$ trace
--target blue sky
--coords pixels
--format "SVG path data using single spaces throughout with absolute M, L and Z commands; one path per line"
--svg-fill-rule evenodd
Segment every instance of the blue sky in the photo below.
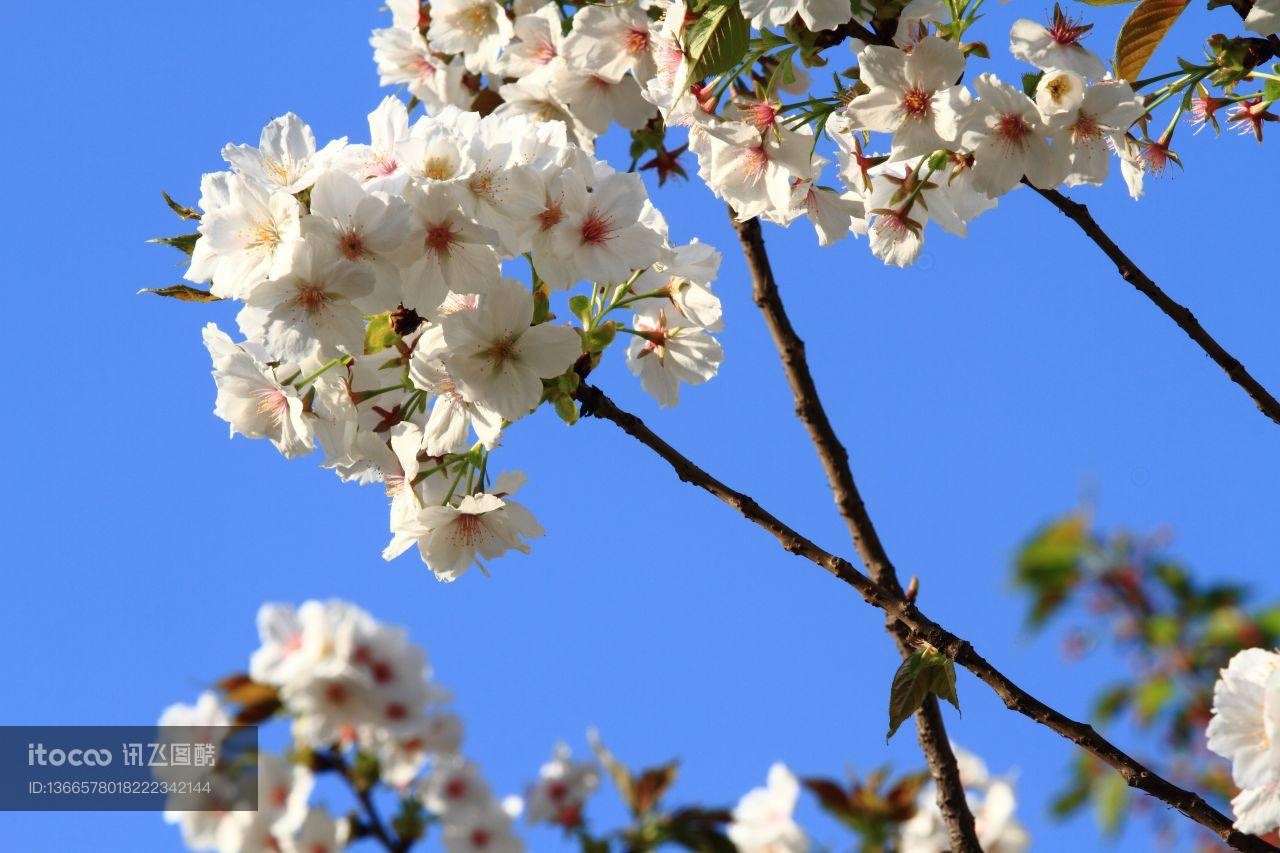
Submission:
M 590 724 L 630 763 L 684 760 L 676 798 L 730 804 L 780 758 L 805 775 L 919 765 L 911 731 L 884 743 L 888 683 L 897 661 L 877 615 L 820 570 L 784 552 L 722 505 L 678 481 L 658 459 L 604 421 L 565 427 L 546 411 L 512 429 L 501 457 L 531 477 L 524 496 L 549 531 L 533 552 L 443 587 L 413 557 L 382 563 L 387 511 L 378 491 L 343 485 L 311 460 L 285 462 L 265 442 L 231 441 L 211 412 L 214 391 L 198 329 L 211 317 L 230 327 L 232 311 L 135 296 L 136 289 L 178 281 L 177 254 L 143 241 L 179 229 L 158 192 L 191 201 L 225 141 L 253 141 L 269 118 L 293 109 L 324 138 L 365 135 L 365 115 L 381 97 L 365 38 L 382 19 L 375 3 L 286 0 L 167 4 L 128 1 L 52 11 L 30 3 L 7 8 L 0 34 L 0 87 L 12 121 L 0 147 L 12 169 L 1 215 L 9 356 L 0 433 L 12 453 L 4 501 L 9 557 L 0 615 L 6 689 L 0 724 L 143 724 L 248 660 L 259 603 L 340 595 L 412 630 L 468 721 L 467 747 L 502 793 L 521 789 L 560 738 L 581 751 Z M 860 240 L 820 252 L 807 225 L 765 230 L 787 302 L 882 536 L 902 573 L 922 576 L 921 604 L 1031 691 L 1068 714 L 1085 715 L 1092 692 L 1120 671 L 1106 654 L 1063 668 L 1052 637 L 1033 641 L 1021 628 L 1023 604 L 1008 587 L 1009 556 L 1032 527 L 1093 493 L 1102 525 L 1175 530 L 1174 552 L 1204 576 L 1242 579 L 1275 598 L 1280 433 L 1170 322 L 1120 279 L 1099 252 L 1039 197 L 1018 191 L 960 240 L 931 231 L 920 265 L 906 273 L 881 267 Z M 721 203 L 688 184 L 653 191 L 677 239 L 697 237 L 722 247 L 726 362 L 717 380 L 689 392 L 677 411 L 659 411 L 612 355 L 600 385 L 700 463 L 833 550 L 851 552 L 762 324 Z M 1274 214 L 1243 192 L 1274 185 L 1275 155 L 1241 137 L 1184 141 L 1187 170 L 1151 183 L 1147 199 L 1133 204 L 1118 181 L 1081 195 L 1124 247 L 1268 386 L 1280 388 L 1274 329 L 1280 301 L 1265 255 Z M 1044 807 L 1064 777 L 1073 748 L 1051 733 L 1009 713 L 979 682 L 960 675 L 962 717 L 946 712 L 953 739 L 1020 778 L 1021 813 L 1042 851 L 1093 846 L 1090 819 L 1053 823 Z M 1 814 L 0 833 L 25 850 L 172 851 L 178 834 L 153 814 Z M 1173 36 L 1191 57 L 1196 34 L 1237 27 L 1228 10 L 1189 13 Z M 994 6 L 983 31 L 1001 70 L 1014 68 L 1002 48 L 1013 10 Z M 1103 51 L 1123 11 L 1094 9 Z M 1142 851 L 1155 842 L 1135 832 L 1119 846 Z

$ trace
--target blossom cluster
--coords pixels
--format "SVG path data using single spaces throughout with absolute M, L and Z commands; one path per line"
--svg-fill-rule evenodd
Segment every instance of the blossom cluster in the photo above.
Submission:
M 808 853 L 811 841 L 793 817 L 801 789 L 801 782 L 786 765 L 777 762 L 769 769 L 766 786 L 749 791 L 734 808 L 727 835 L 741 853 Z M 993 853 L 1022 853 L 1030 848 L 1030 835 L 1014 816 L 1016 800 L 1012 783 L 1006 779 L 992 777 L 980 758 L 954 746 L 979 841 L 983 850 Z M 896 849 L 908 853 L 945 853 L 952 845 L 937 800 L 936 790 L 931 783 L 919 792 L 914 814 L 899 825 Z
M 286 458 L 322 450 L 325 465 L 346 481 L 383 484 L 391 499 L 391 542 L 383 554 L 388 560 L 414 546 L 441 580 L 454 580 L 471 566 L 527 545 L 544 531 L 526 508 L 511 498 L 525 479 L 516 471 L 491 478 L 489 457 L 507 427 L 548 402 L 568 422 L 575 420 L 577 384 L 619 335 L 628 336 L 627 365 L 663 406 L 677 403 L 680 385 L 700 383 L 717 373 L 723 350 L 709 332 L 721 328 L 719 300 L 710 292 L 720 255 L 702 242 L 672 247 L 664 219 L 649 201 L 639 176 L 617 172 L 570 141 L 565 125 L 512 114 L 486 116 L 449 107 L 411 122 L 406 105 L 390 96 L 369 116 L 371 143 L 350 145 L 344 138 L 319 147 L 310 128 L 291 113 L 266 126 L 258 146 L 230 145 L 222 152 L 231 170 L 204 175 L 195 237 L 187 279 L 210 286 L 205 299 L 240 300 L 238 342 L 211 323 L 203 332 L 218 390 L 215 413 L 230 423 L 232 434 L 269 439 Z M 587 291 L 566 300 L 573 324 L 556 322 L 550 298 L 585 282 Z M 527 259 L 530 286 L 512 278 Z
M 1236 82 L 1280 80 L 1250 67 L 1225 82 L 1220 59 L 1140 82 L 1144 85 L 1176 78 L 1143 96 L 1083 44 L 1091 28 L 1055 7 L 1047 22 L 1019 19 L 1010 28 L 1009 49 L 1029 69 L 1018 86 L 970 66 L 988 49 L 960 38 L 979 18 L 980 1 L 913 0 L 902 9 L 891 32 L 871 30 L 873 5 L 826 0 L 743 0 L 727 3 L 670 0 L 570 7 L 533 0 L 450 0 L 421 7 L 413 0 L 391 2 L 394 26 L 375 31 L 372 40 L 383 85 L 404 85 L 431 110 L 450 105 L 560 122 L 584 145 L 615 124 L 632 131 L 634 155 L 652 149 L 660 178 L 685 172 L 663 140 L 668 129 L 685 126 L 701 179 L 744 220 L 757 216 L 784 225 L 808 216 L 824 246 L 851 234 L 868 233 L 871 252 L 888 263 L 906 267 L 919 257 L 927 223 L 964 237 L 968 223 L 1025 180 L 1039 188 L 1103 184 L 1115 158 L 1132 196 L 1142 195 L 1144 173 L 1159 173 L 1179 158 L 1170 148 L 1174 128 L 1184 112 L 1200 125 L 1219 126 L 1215 113 L 1226 108 L 1230 124 L 1260 137 L 1274 96 L 1234 92 Z M 743 16 L 759 34 L 736 41 L 742 55 L 728 68 L 708 68 L 701 54 L 709 38 L 730 53 L 733 37 L 704 25 L 718 12 Z M 831 91 L 815 87 L 796 59 L 818 66 L 817 52 L 847 41 L 858 63 Z M 1278 28 L 1274 0 L 1260 0 L 1250 10 L 1244 26 L 1266 36 Z M 1154 109 L 1171 98 L 1183 101 L 1168 130 L 1152 139 L 1146 129 Z M 820 135 L 834 142 L 833 158 L 819 153 Z M 1211 96 L 1204 81 L 1222 82 L 1227 92 Z M 810 96 L 789 104 L 779 99 L 783 92 Z M 834 186 L 824 182 L 824 172 L 835 165 Z
M 257 810 L 168 811 L 166 821 L 179 825 L 187 849 L 223 853 L 332 853 L 367 839 L 391 849 L 409 850 L 436 831 L 447 853 L 521 853 L 525 848 L 515 822 L 558 828 L 585 849 L 608 850 L 618 840 L 627 849 L 655 849 L 632 845 L 636 826 L 604 834 L 591 826 L 587 807 L 607 770 L 641 827 L 680 826 L 669 838 L 684 849 L 736 849 L 744 853 L 808 853 L 811 838 L 793 818 L 800 794 L 816 781 L 800 779 L 781 762 L 770 768 L 765 786 L 746 792 L 732 810 L 660 806 L 675 777 L 674 763 L 632 774 L 589 732 L 596 760 L 576 761 L 561 743 L 522 795 L 496 797 L 478 766 L 462 754 L 463 721 L 447 707 L 451 694 L 436 684 L 424 650 L 411 643 L 404 629 L 382 623 L 360 608 L 342 600 L 310 600 L 300 605 L 266 604 L 258 613 L 259 647 L 249 655 L 247 673 L 229 676 L 190 705 L 176 704 L 163 711 L 159 724 L 223 733 L 231 726 L 289 721 L 288 747 L 279 755 L 260 747 L 256 756 Z M 980 759 L 956 748 L 984 850 L 1014 853 L 1027 849 L 1027 834 L 1013 816 L 1014 796 L 1011 782 L 991 777 Z M 933 789 L 916 782 L 898 788 L 918 794 L 889 825 L 869 832 L 892 832 L 906 853 L 942 853 L 950 847 Z M 355 795 L 357 808 L 344 812 L 325 801 L 337 789 L 319 783 L 334 775 Z M 391 800 L 400 802 L 397 817 L 384 822 L 377 808 Z M 228 773 L 228 767 L 216 766 L 212 774 Z
M 282 713 L 292 720 L 292 748 L 286 757 L 264 752 L 258 756 L 258 809 L 254 811 L 169 812 L 166 818 L 180 825 L 188 849 L 237 853 L 276 850 L 322 853 L 341 849 L 358 834 L 349 819 L 335 819 L 327 808 L 310 804 L 317 774 L 348 769 L 345 756 L 356 755 L 354 774 L 373 766 L 375 776 L 362 784 L 379 782 L 425 811 L 426 818 L 439 824 L 448 851 L 519 853 L 524 847 L 513 832 L 511 808 L 495 798 L 476 765 L 461 754 L 462 721 L 442 707 L 450 695 L 432 682 L 424 651 L 410 643 L 404 630 L 379 623 L 365 611 L 344 601 L 312 601 L 297 606 L 265 604 L 257 616 L 261 645 L 249 658 L 249 682 L 258 690 L 269 688 Z M 175 705 L 165 711 L 159 724 L 224 728 L 237 720 L 235 712 L 216 692 L 207 691 L 192 705 Z
M 1231 803 L 1236 818 L 1235 827 L 1242 832 L 1262 836 L 1280 829 L 1280 653 L 1254 648 L 1237 653 L 1222 671 L 1214 688 L 1212 716 L 1207 729 L 1208 746 L 1211 751 L 1231 761 L 1232 781 L 1240 790 Z

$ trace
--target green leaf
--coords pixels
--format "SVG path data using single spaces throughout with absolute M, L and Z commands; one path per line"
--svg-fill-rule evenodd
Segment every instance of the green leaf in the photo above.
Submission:
M 749 28 L 739 6 L 738 0 L 710 0 L 700 9 L 699 17 L 686 27 L 684 48 L 692 67 L 692 77 L 696 79 L 723 73 L 732 69 L 744 58 L 749 45 Z
M 162 195 L 166 203 L 173 212 L 183 219 L 190 220 L 201 220 L 201 214 L 193 208 L 182 205 L 177 202 L 166 192 L 162 191 Z
M 210 302 L 222 301 L 223 297 L 218 297 L 207 291 L 184 284 L 179 284 L 166 287 L 153 289 L 140 289 L 138 293 L 148 293 L 160 296 L 176 299 L 180 301 L 205 303 Z
M 1043 77 L 1045 72 L 1039 71 L 1032 73 L 1023 73 L 1021 80 L 1022 90 L 1027 96 L 1034 99 L 1038 85 Z
M 1254 616 L 1254 621 L 1258 629 L 1264 633 L 1268 639 L 1261 645 L 1272 646 L 1276 645 L 1273 638 L 1280 637 L 1280 605 L 1262 611 Z
M 1144 636 L 1151 645 L 1157 647 L 1167 647 L 1173 645 L 1180 635 L 1183 625 L 1179 618 L 1172 614 L 1155 614 L 1144 621 L 1142 628 Z
M 1111 835 L 1117 832 L 1121 825 L 1129 803 L 1130 794 L 1128 785 L 1118 773 L 1108 772 L 1094 782 L 1092 793 L 1097 823 L 1104 833 Z
M 1174 695 L 1175 687 L 1171 679 L 1166 676 L 1158 676 L 1138 687 L 1135 697 L 1135 707 L 1141 719 L 1146 722 L 1154 718 Z
M 959 710 L 954 663 L 941 653 L 928 649 L 921 649 L 913 652 L 900 666 L 895 674 L 892 684 L 889 705 L 889 727 L 886 740 L 892 737 L 904 721 L 919 709 L 931 694 L 949 702 Z
M 153 238 L 147 242 L 153 243 L 167 245 L 178 249 L 189 256 L 193 253 L 196 243 L 201 236 L 197 233 L 193 233 L 171 237 L 167 237 Z
M 399 337 L 395 330 L 390 311 L 373 316 L 366 327 L 364 341 L 364 354 L 372 354 L 393 346 Z
M 1095 701 L 1094 716 L 1101 722 L 1111 721 L 1132 699 L 1129 686 L 1123 684 L 1111 688 L 1103 692 Z
M 1032 627 L 1038 627 L 1058 609 L 1080 578 L 1080 563 L 1090 543 L 1087 527 L 1087 520 L 1082 514 L 1074 513 L 1061 519 L 1051 522 L 1032 536 L 1015 559 L 1015 584 L 1028 590 L 1033 596 L 1033 605 L 1029 620 Z
M 591 316 L 591 302 L 590 298 L 581 294 L 570 297 L 569 304 L 570 311 L 581 320 L 584 325 L 590 324 Z
M 1122 27 L 1116 45 L 1115 68 L 1118 77 L 1131 83 L 1138 79 L 1145 66 L 1167 33 L 1188 5 L 1190 0 L 1143 0 L 1130 14 Z

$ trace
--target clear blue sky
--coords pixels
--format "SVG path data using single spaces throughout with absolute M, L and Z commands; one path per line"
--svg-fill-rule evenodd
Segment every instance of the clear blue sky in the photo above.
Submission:
M 446 588 L 410 556 L 385 565 L 386 507 L 377 490 L 344 486 L 310 460 L 287 463 L 265 442 L 232 441 L 211 413 L 214 391 L 198 328 L 211 317 L 229 324 L 233 312 L 133 295 L 178 280 L 177 254 L 142 241 L 178 228 L 158 192 L 194 201 L 201 172 L 217 168 L 222 143 L 253 140 L 269 118 L 293 109 L 324 138 L 365 135 L 364 117 L 380 97 L 366 35 L 382 18 L 375 2 L 251 0 L 181 3 L 122 3 L 8 6 L 0 30 L 0 86 L 9 119 L 0 147 L 10 171 L 0 219 L 8 357 L 4 385 L 6 592 L 0 599 L 4 689 L 0 723 L 143 724 L 248 659 L 260 602 L 341 595 L 413 631 L 469 723 L 467 747 L 503 793 L 520 789 L 561 737 L 581 751 L 590 724 L 629 762 L 685 761 L 676 797 L 730 804 L 780 758 L 805 775 L 918 764 L 911 730 L 885 745 L 885 706 L 895 656 L 877 615 L 820 570 L 787 554 L 720 504 L 676 480 L 665 465 L 607 423 L 587 421 L 570 430 L 545 412 L 512 430 L 501 456 L 531 477 L 525 497 L 549 531 L 529 558 L 512 557 Z M 1033 642 L 1020 630 L 1023 603 L 1008 590 L 1008 558 L 1037 523 L 1096 492 L 1102 524 L 1176 530 L 1174 550 L 1204 576 L 1243 579 L 1275 597 L 1280 433 L 1170 322 L 1130 288 L 1066 219 L 1023 191 L 974 224 L 967 241 L 932 232 L 919 267 L 905 273 L 882 267 L 859 241 L 819 252 L 807 226 L 766 230 L 788 304 L 882 534 L 901 571 L 923 577 L 922 605 L 1036 694 L 1070 714 L 1086 714 L 1087 697 L 1118 670 L 1105 654 L 1064 669 L 1052 637 Z M 1280 388 L 1275 329 L 1280 301 L 1268 247 L 1275 213 L 1241 192 L 1275 186 L 1275 154 L 1246 139 L 1200 137 L 1184 146 L 1187 167 L 1132 204 L 1119 182 L 1082 194 L 1120 242 L 1271 388 Z M 687 184 L 654 191 L 679 240 L 697 236 L 724 249 L 725 362 L 721 375 L 671 412 L 657 410 L 613 356 L 599 382 L 679 447 L 831 549 L 851 552 L 759 317 L 722 206 L 703 188 Z M 1089 819 L 1057 825 L 1044 812 L 1072 753 L 1064 740 L 1008 712 L 978 681 L 960 675 L 963 718 L 947 712 L 953 739 L 1021 777 L 1019 811 L 1043 851 L 1092 846 Z M 0 836 L 20 850 L 176 850 L 179 835 L 152 814 L 0 815 Z M 1195 56 L 1194 35 L 1236 26 L 1224 9 L 1181 22 L 1183 52 Z M 987 37 L 1003 69 L 1010 8 L 993 5 Z M 1091 8 L 1104 50 L 1123 11 Z M 1131 834 L 1122 849 L 1148 850 L 1146 834 Z

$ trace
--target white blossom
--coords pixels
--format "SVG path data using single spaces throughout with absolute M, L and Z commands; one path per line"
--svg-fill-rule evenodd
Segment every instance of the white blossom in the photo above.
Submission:
M 728 835 L 740 853 L 806 853 L 809 848 L 808 838 L 792 817 L 799 794 L 799 782 L 784 764 L 776 763 L 769 770 L 766 787 L 754 789 L 743 796 L 732 812 L 733 819 L 728 829 Z

